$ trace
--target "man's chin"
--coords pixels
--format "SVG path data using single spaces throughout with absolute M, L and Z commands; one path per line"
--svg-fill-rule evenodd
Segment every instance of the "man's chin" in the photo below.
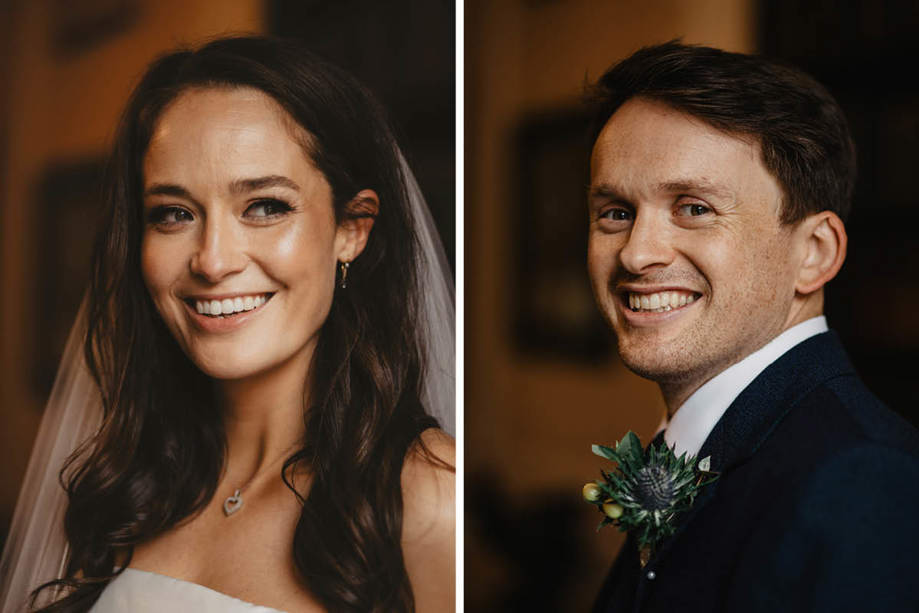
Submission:
M 635 374 L 641 377 L 659 383 L 666 383 L 680 381 L 685 379 L 698 369 L 698 365 L 687 359 L 681 359 L 679 355 L 663 355 L 663 352 L 640 352 L 620 351 L 620 358 L 627 368 Z

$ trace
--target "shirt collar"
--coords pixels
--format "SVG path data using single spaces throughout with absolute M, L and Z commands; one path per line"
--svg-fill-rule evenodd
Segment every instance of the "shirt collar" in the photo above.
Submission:
M 706 439 L 723 414 L 740 393 L 766 368 L 789 350 L 804 340 L 828 330 L 826 319 L 822 315 L 802 322 L 785 331 L 764 346 L 720 373 L 704 384 L 684 402 L 669 421 L 665 418 L 658 430 L 666 429 L 664 436 L 668 446 L 674 447 L 677 456 L 685 452 L 689 455 L 697 455 Z

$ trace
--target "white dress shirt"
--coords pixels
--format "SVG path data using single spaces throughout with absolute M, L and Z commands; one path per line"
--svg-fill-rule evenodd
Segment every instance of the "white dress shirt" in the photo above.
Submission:
M 684 452 L 688 455 L 696 455 L 720 418 L 735 399 L 762 371 L 793 347 L 810 337 L 829 330 L 824 316 L 818 316 L 800 323 L 785 331 L 761 348 L 725 370 L 704 384 L 684 402 L 669 421 L 665 418 L 658 430 L 665 429 L 664 439 L 669 447 L 676 447 L 675 452 L 677 456 Z

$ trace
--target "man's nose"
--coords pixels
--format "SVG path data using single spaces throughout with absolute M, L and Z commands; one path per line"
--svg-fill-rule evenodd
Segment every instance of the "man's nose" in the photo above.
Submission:
M 232 221 L 227 221 L 216 218 L 209 218 L 203 227 L 199 240 L 198 248 L 192 255 L 190 262 L 190 270 L 193 274 L 206 280 L 211 283 L 217 283 L 231 275 L 242 271 L 245 267 L 248 259 L 243 248 L 243 239 L 233 226 Z
M 663 268 L 671 264 L 674 258 L 671 229 L 667 220 L 655 212 L 649 213 L 638 213 L 629 232 L 627 242 L 620 252 L 619 257 L 624 268 L 634 274 L 641 274 L 659 267 Z

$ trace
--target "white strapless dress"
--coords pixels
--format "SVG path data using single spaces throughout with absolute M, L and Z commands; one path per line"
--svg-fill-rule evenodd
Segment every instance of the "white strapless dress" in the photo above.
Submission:
M 200 585 L 151 572 L 127 568 L 107 586 L 91 610 L 92 613 L 161 613 L 165 611 L 173 613 L 281 613 L 276 609 L 252 604 Z

